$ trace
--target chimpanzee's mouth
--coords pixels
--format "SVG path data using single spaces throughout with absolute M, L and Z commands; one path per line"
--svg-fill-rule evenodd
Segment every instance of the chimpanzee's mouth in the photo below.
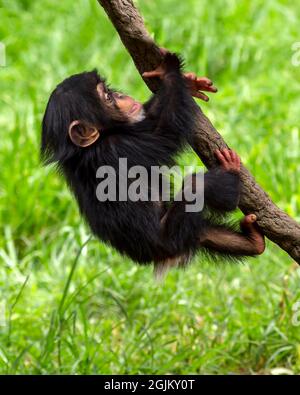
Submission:
M 132 107 L 129 113 L 130 114 L 132 114 L 136 112 L 136 111 L 141 109 L 142 106 L 143 105 L 137 102 L 135 102 Z

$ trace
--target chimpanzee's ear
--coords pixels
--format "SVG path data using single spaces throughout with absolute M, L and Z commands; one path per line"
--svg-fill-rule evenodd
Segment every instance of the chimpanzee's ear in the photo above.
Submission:
M 76 146 L 83 147 L 87 147 L 91 145 L 99 138 L 100 134 L 97 128 L 94 126 L 89 125 L 82 121 L 76 120 L 70 124 L 68 132 L 69 136 L 71 140 Z

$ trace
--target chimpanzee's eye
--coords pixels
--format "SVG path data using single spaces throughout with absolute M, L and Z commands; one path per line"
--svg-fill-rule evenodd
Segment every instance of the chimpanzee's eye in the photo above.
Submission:
M 114 102 L 113 101 L 112 93 L 110 92 L 106 92 L 104 95 L 106 101 L 110 102 Z

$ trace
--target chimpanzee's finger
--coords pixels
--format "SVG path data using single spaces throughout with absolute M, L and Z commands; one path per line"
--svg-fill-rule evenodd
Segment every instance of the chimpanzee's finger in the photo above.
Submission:
M 159 50 L 162 56 L 164 56 L 169 52 L 166 48 L 162 47 L 160 47 Z
M 208 85 L 203 86 L 202 84 L 199 84 L 198 87 L 199 90 L 215 93 L 218 91 L 216 87 L 212 86 L 206 86 Z M 197 83 L 198 85 L 198 82 Z
M 154 70 L 152 71 L 145 72 L 141 75 L 145 78 L 161 77 L 159 76 L 161 76 L 161 72 L 159 71 Z
M 217 158 L 218 159 L 220 163 L 222 163 L 226 162 L 226 159 L 223 154 L 223 151 L 222 151 L 218 149 L 218 151 L 217 149 L 214 153 Z
M 219 90 L 214 86 L 210 86 L 207 90 L 211 92 L 215 93 Z
M 234 151 L 233 150 L 229 150 L 229 152 L 231 159 L 232 162 L 236 162 L 236 155 Z
M 239 168 L 240 165 L 240 161 L 241 163 L 239 155 L 234 151 L 232 149 L 231 151 L 233 159 L 233 160 Z
M 209 97 L 202 92 L 198 91 L 196 91 L 192 93 L 192 96 L 203 100 L 207 102 L 208 100 L 209 102 Z
M 236 154 L 237 162 L 238 167 L 240 167 L 241 163 L 241 159 L 239 155 L 236 153 L 234 154 Z
M 226 161 L 231 162 L 231 156 L 229 151 L 226 147 L 226 149 L 223 149 L 222 152 L 224 156 L 226 159 Z
M 209 86 L 213 85 L 213 82 L 209 79 L 206 77 L 198 77 L 197 80 L 197 82 L 204 83 L 202 84 L 207 85 Z
M 184 77 L 188 78 L 186 79 L 197 80 L 197 77 L 195 73 L 191 72 L 186 72 L 188 73 L 184 73 Z

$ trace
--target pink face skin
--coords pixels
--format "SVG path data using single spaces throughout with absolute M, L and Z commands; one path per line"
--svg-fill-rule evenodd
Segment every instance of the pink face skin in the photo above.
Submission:
M 132 98 L 131 97 L 118 92 L 113 92 L 107 93 L 102 82 L 97 85 L 97 90 L 100 96 L 100 98 L 108 104 L 108 106 L 115 103 L 121 112 L 128 117 L 131 121 L 136 121 L 141 114 L 143 110 L 143 105 Z

